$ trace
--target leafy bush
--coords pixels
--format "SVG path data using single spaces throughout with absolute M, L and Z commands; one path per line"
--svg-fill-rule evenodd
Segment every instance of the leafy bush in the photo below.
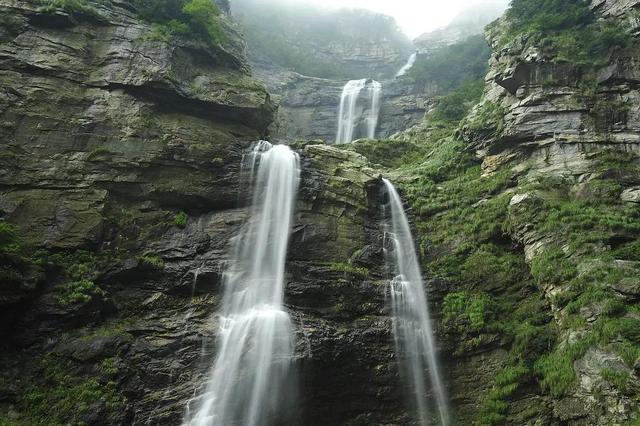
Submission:
M 187 214 L 185 212 L 181 211 L 175 215 L 174 221 L 174 225 L 178 227 L 179 228 L 183 229 L 186 227 L 188 218 Z
M 106 294 L 90 280 L 82 279 L 75 281 L 71 281 L 66 283 L 57 289 L 56 299 L 62 306 L 67 306 L 79 303 L 84 303 L 90 301 L 96 296 L 101 296 Z
M 212 0 L 132 0 L 142 18 L 159 25 L 154 28 L 151 38 L 166 41 L 175 35 L 186 36 L 194 36 L 212 46 L 218 45 L 224 41 L 224 35 L 220 21 L 220 11 Z

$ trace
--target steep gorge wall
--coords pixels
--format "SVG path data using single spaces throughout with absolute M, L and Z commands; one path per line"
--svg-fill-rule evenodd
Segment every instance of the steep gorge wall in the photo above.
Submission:
M 179 424 L 187 400 L 203 383 L 215 350 L 216 319 L 214 315 L 221 297 L 221 281 L 229 243 L 246 217 L 240 171 L 241 158 L 254 141 L 264 136 L 275 110 L 268 92 L 249 75 L 241 39 L 225 19 L 226 42 L 218 48 L 178 37 L 167 40 L 155 38 L 152 25 L 139 19 L 127 2 L 92 3 L 89 11 L 46 10 L 28 1 L 0 1 L 0 124 L 0 216 L 17 229 L 18 241 L 5 245 L 10 233 L 2 221 L 2 288 L 0 292 L 3 372 L 0 382 L 0 422 L 11 424 Z M 286 301 L 297 330 L 296 365 L 304 391 L 297 402 L 301 424 L 400 423 L 408 421 L 394 364 L 390 321 L 386 310 L 380 227 L 378 174 L 362 156 L 319 145 L 299 144 L 303 174 L 287 276 Z
M 590 425 L 635 424 L 638 420 L 639 352 L 638 280 L 640 265 L 637 249 L 640 236 L 638 187 L 640 183 L 637 21 L 640 3 L 622 0 L 590 3 L 598 18 L 610 19 L 619 34 L 632 34 L 631 42 L 623 49 L 610 48 L 602 58 L 559 57 L 553 43 L 534 32 L 513 33 L 508 16 L 487 28 L 487 38 L 494 50 L 482 100 L 460 124 L 452 137 L 441 137 L 442 131 L 428 123 L 401 136 L 396 146 L 412 142 L 428 153 L 419 164 L 393 171 L 412 204 L 428 274 L 440 278 L 432 282 L 440 317 L 440 332 L 448 357 L 452 399 L 461 424 L 549 424 Z

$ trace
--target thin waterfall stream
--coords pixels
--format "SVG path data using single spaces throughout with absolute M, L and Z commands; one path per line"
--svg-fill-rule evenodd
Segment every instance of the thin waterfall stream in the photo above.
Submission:
M 391 281 L 389 290 L 393 317 L 393 328 L 396 351 L 402 375 L 412 393 L 420 425 L 429 425 L 432 416 L 430 412 L 427 396 L 427 378 L 424 371 L 428 371 L 428 377 L 440 424 L 448 425 L 450 421 L 448 404 L 437 360 L 435 341 L 419 262 L 409 224 L 400 196 L 391 181 L 383 179 L 388 196 L 388 223 L 384 238 L 391 244 L 386 244 L 389 261 L 394 265 L 394 276 Z
M 353 140 L 364 137 L 371 139 L 375 138 L 376 129 L 377 129 L 381 106 L 382 84 L 374 80 L 361 79 L 348 81 L 343 88 L 340 100 L 338 112 L 338 129 L 335 144 L 342 144 L 351 143 Z
M 217 342 L 217 356 L 208 375 L 205 390 L 190 400 L 187 405 L 183 425 L 194 426 L 260 425 L 273 423 L 272 419 L 280 414 L 286 399 L 294 345 L 291 320 L 283 305 L 285 263 L 300 175 L 299 157 L 289 147 L 260 141 L 244 161 L 243 168 L 252 184 L 253 194 L 250 217 L 234 242 L 229 264 L 224 274 L 224 295 L 219 316 L 220 330 Z

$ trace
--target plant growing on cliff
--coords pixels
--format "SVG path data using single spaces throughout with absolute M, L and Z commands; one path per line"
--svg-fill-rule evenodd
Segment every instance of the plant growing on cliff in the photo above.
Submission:
M 195 37 L 211 46 L 215 46 L 224 42 L 224 36 L 219 10 L 212 0 L 132 0 L 142 18 L 157 24 L 150 37 L 167 42 L 173 36 Z
M 581 0 L 513 0 L 507 14 L 509 25 L 509 30 L 505 39 L 509 40 L 518 34 L 528 34 L 534 37 L 537 45 L 551 47 L 555 52 L 556 60 L 570 62 L 576 64 L 599 65 L 605 63 L 611 52 L 629 47 L 632 42 L 631 36 L 624 30 L 620 24 L 608 21 L 598 20 L 596 14 L 589 8 L 589 2 Z
M 181 211 L 176 214 L 174 220 L 174 225 L 181 229 L 185 228 L 187 224 L 188 216 L 185 212 Z
M 90 4 L 88 0 L 38 0 L 40 4 L 42 4 L 41 12 L 49 13 L 62 10 L 72 15 L 79 14 L 88 16 L 94 18 L 102 18 L 102 17 L 95 7 Z

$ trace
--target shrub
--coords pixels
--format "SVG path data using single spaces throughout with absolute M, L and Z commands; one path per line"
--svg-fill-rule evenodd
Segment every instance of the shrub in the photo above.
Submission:
M 186 227 L 187 223 L 188 217 L 186 213 L 181 211 L 175 215 L 174 221 L 174 225 L 178 227 L 179 228 L 183 229 Z
M 140 260 L 141 265 L 145 266 L 151 269 L 161 270 L 164 269 L 165 265 L 164 260 L 158 256 L 154 255 L 148 255 L 141 257 Z
M 96 296 L 103 296 L 105 293 L 90 280 L 82 279 L 81 280 L 71 281 L 67 282 L 56 288 L 56 300 L 63 306 L 68 306 L 76 304 L 89 302 L 91 300 Z
M 194 36 L 211 46 L 220 45 L 224 40 L 224 34 L 220 20 L 220 11 L 212 0 L 133 0 L 134 5 L 143 19 L 157 24 L 149 38 L 165 41 L 176 35 L 185 36 Z

